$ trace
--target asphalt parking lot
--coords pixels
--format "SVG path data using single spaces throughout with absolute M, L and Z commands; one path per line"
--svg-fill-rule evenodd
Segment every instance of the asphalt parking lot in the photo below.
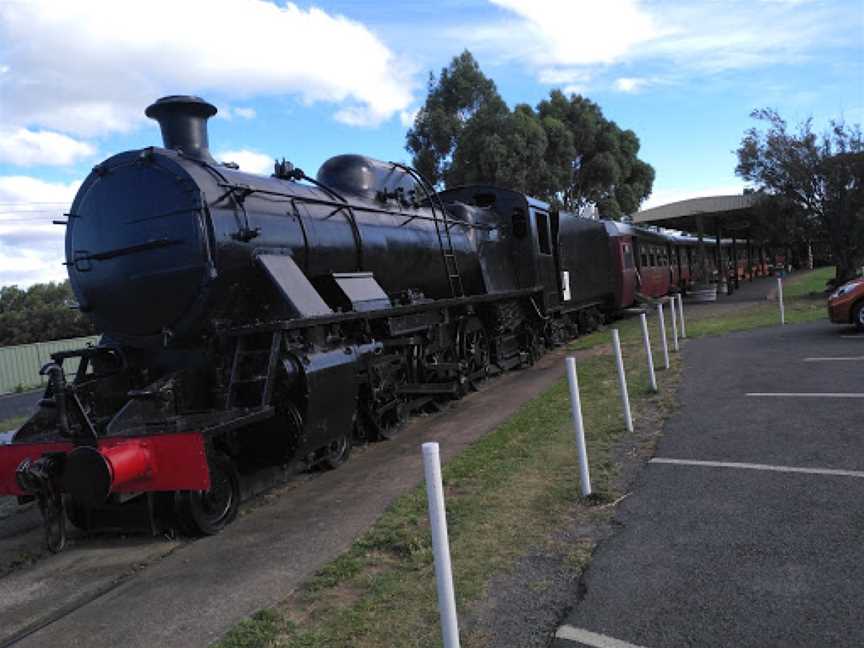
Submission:
M 645 468 L 615 518 L 620 530 L 599 546 L 584 579 L 583 594 L 557 632 L 554 647 L 659 648 L 690 646 L 781 647 L 864 646 L 861 612 L 864 605 L 864 427 L 864 337 L 824 323 L 772 328 L 686 342 L 679 410 L 668 421 L 654 459 Z

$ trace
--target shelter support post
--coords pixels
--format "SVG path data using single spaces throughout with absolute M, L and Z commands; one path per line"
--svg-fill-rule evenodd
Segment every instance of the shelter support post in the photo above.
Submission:
M 752 283 L 754 272 L 753 258 L 752 251 L 752 243 L 750 238 L 748 236 L 747 243 L 747 272 L 748 280 Z
M 700 276 L 699 278 L 706 288 L 710 285 L 707 255 L 704 240 L 705 231 L 704 224 L 704 220 L 702 215 L 696 215 L 698 242 L 698 263 L 700 271 Z
M 722 239 L 720 223 L 718 218 L 715 218 L 714 222 L 716 231 L 716 254 L 718 277 L 718 292 L 722 294 L 728 294 L 727 273 L 723 258 L 722 247 Z
M 732 263 L 734 270 L 733 280 L 735 291 L 740 287 L 739 282 L 739 268 L 738 263 L 737 244 L 737 240 L 735 237 L 733 231 L 732 248 Z M 730 289 L 730 293 L 732 292 Z

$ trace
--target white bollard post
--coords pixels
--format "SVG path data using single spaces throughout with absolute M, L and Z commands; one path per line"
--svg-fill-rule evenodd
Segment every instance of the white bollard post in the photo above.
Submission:
M 658 303 L 658 316 L 664 362 L 664 368 L 668 370 L 670 368 L 670 364 L 668 347 L 663 307 L 663 303 Z
M 621 396 L 626 428 L 628 432 L 633 432 L 633 425 L 630 407 L 625 371 L 622 354 L 618 329 L 612 329 L 612 338 L 617 370 L 618 374 L 619 388 Z
M 640 321 L 644 346 L 647 358 L 649 381 L 650 388 L 656 393 L 658 390 L 654 367 L 653 356 L 651 347 L 646 314 L 644 312 L 640 314 Z
M 571 409 L 575 432 L 580 475 L 580 489 L 582 497 L 586 497 L 592 494 L 590 479 L 587 451 L 585 439 L 580 397 L 576 367 L 575 358 L 567 357 L 565 361 L 570 393 Z
M 780 319 L 781 325 L 785 325 L 785 312 L 783 296 L 783 286 L 782 277 L 777 277 L 778 294 L 778 298 L 780 313 Z
M 460 644 L 459 639 L 454 590 L 452 575 L 440 463 L 439 446 L 436 442 L 422 443 L 422 450 L 431 530 L 439 612 L 440 612 L 443 643 L 445 648 L 459 648 Z
M 676 308 L 676 301 L 674 295 L 670 302 L 670 312 L 672 325 L 673 339 L 673 348 L 674 352 L 679 352 L 678 331 L 677 317 Z
M 678 293 L 677 297 L 678 301 L 678 307 L 679 313 L 681 334 L 681 338 L 686 338 L 686 328 L 684 315 L 683 300 L 681 293 Z

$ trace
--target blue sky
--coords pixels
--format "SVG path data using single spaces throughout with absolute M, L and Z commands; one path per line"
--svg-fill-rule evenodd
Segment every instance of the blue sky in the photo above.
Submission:
M 734 176 L 735 151 L 755 107 L 774 107 L 793 124 L 812 116 L 820 130 L 833 117 L 864 123 L 864 0 L 735 0 L 715 1 L 443 0 L 436 2 L 345 0 L 291 3 L 262 0 L 28 0 L 0 0 L 0 285 L 62 279 L 62 229 L 49 223 L 66 209 L 78 185 L 95 163 L 118 151 L 160 143 L 157 125 L 142 116 L 145 106 L 159 96 L 176 93 L 201 94 L 221 109 L 210 128 L 211 149 L 222 159 L 237 161 L 246 171 L 267 172 L 273 157 L 286 157 L 312 175 L 329 156 L 349 151 L 408 161 L 403 137 L 415 111 L 423 102 L 427 77 L 467 47 L 508 102 L 536 104 L 555 87 L 589 96 L 620 126 L 633 129 L 642 141 L 641 157 L 656 168 L 655 192 L 644 207 L 700 195 L 739 192 L 744 185 Z

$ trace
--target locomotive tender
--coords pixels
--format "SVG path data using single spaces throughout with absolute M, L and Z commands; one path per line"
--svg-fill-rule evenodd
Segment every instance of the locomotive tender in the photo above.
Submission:
M 292 462 L 334 468 L 347 459 L 353 442 L 390 437 L 410 413 L 459 396 L 489 375 L 533 362 L 547 348 L 594 327 L 607 315 L 634 302 L 638 276 L 640 231 L 549 209 L 549 205 L 516 192 L 483 185 L 436 192 L 410 167 L 345 154 L 326 161 L 314 180 L 283 160 L 270 178 L 241 172 L 236 165 L 216 162 L 209 153 L 206 121 L 217 109 L 195 96 L 170 96 L 156 101 L 146 111 L 161 127 L 165 147 L 122 152 L 97 165 L 79 189 L 66 222 L 66 266 L 80 308 L 104 334 L 98 346 L 53 355 L 42 371 L 50 379 L 38 411 L 0 451 L 0 493 L 38 500 L 44 516 L 49 549 L 59 550 L 65 542 L 65 519 L 86 528 L 102 515 L 144 500 L 150 527 L 175 526 L 191 534 L 216 533 L 236 516 L 240 495 L 239 472 Z

